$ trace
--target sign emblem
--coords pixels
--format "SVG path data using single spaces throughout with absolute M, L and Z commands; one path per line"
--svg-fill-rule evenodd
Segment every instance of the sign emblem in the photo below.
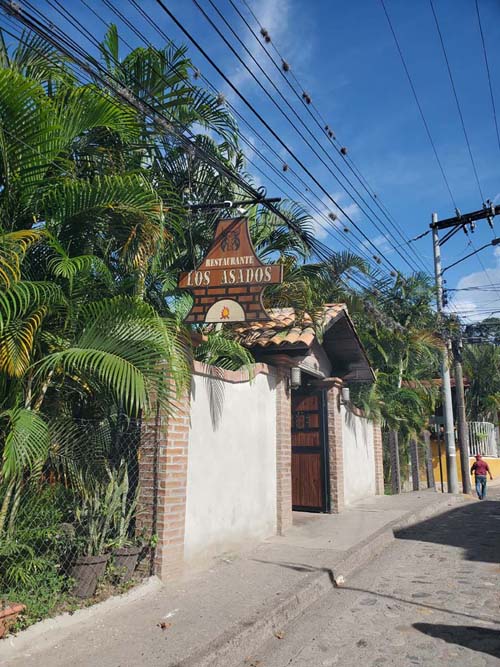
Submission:
M 193 306 L 185 321 L 192 323 L 257 321 L 270 319 L 263 306 L 262 295 L 264 289 L 267 285 L 282 283 L 282 265 L 270 265 L 262 263 L 256 255 L 249 234 L 247 218 L 218 220 L 214 240 L 205 258 L 197 269 L 182 273 L 179 280 L 179 287 L 190 290 L 194 298 Z

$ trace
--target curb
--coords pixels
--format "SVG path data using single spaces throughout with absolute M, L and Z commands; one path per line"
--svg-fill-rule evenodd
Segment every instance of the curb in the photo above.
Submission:
M 85 608 L 79 609 L 71 613 L 66 612 L 57 616 L 40 621 L 32 625 L 17 635 L 9 635 L 4 639 L 0 641 L 0 665 L 9 664 L 5 660 L 18 656 L 20 651 L 28 649 L 40 638 L 47 637 L 47 632 L 49 638 L 48 645 L 56 642 L 54 633 L 64 631 L 80 624 L 87 619 L 138 600 L 162 588 L 162 583 L 157 576 L 151 576 L 125 593 L 112 597 Z
M 378 531 L 344 553 L 342 557 L 334 564 L 335 576 L 333 569 L 325 568 L 306 576 L 290 595 L 278 603 L 272 600 L 246 619 L 240 621 L 203 647 L 188 657 L 174 663 L 169 663 L 168 667 L 234 667 L 244 661 L 246 657 L 260 648 L 264 642 L 271 638 L 276 630 L 280 630 L 296 618 L 334 586 L 334 577 L 338 575 L 349 575 L 383 552 L 395 539 L 394 532 L 429 518 L 446 512 L 452 507 L 471 500 L 463 495 L 450 495 L 447 502 L 432 503 L 418 511 L 412 511 L 384 526 Z

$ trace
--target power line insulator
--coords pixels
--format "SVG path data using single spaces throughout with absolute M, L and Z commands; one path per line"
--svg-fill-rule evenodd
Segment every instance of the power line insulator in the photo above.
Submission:
M 391 271 L 390 274 L 393 277 L 397 277 L 397 272 L 395 271 Z
M 329 212 L 328 215 L 329 219 L 333 221 L 337 220 L 337 215 L 333 212 Z
M 288 72 L 290 70 L 290 66 L 283 58 L 282 61 L 282 68 L 284 72 Z
M 340 152 L 342 155 L 346 156 L 348 151 L 346 147 L 341 147 Z
M 271 38 L 268 32 L 265 28 L 261 28 L 260 32 L 266 43 L 270 43 L 271 42 Z
M 308 105 L 311 104 L 312 100 L 311 96 L 305 91 L 302 93 L 302 97 L 303 99 Z
M 375 260 L 377 264 L 381 264 L 381 258 L 377 255 L 373 255 L 373 259 Z
M 224 105 L 226 102 L 226 98 L 224 94 L 219 92 L 216 98 L 217 104 L 220 106 Z
M 283 162 L 282 169 L 284 172 L 288 171 L 288 166 L 285 162 L 284 164 Z
M 196 68 L 193 73 L 193 78 L 195 79 L 199 79 L 201 76 L 201 71 L 197 68 Z
M 334 133 L 329 126 L 330 125 L 326 125 L 324 129 L 327 134 L 329 138 L 333 138 L 335 137 Z
M 346 233 L 350 232 L 349 231 L 349 228 L 348 227 L 344 227 L 343 231 Z

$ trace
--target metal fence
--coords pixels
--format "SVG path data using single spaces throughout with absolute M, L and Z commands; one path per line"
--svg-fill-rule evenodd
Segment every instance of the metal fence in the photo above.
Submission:
M 469 454 L 472 456 L 479 454 L 483 456 L 494 457 L 499 457 L 499 445 L 497 439 L 497 433 L 493 423 L 485 422 L 468 422 L 469 440 Z
M 82 600 L 92 598 L 98 600 L 125 589 L 138 578 L 137 565 L 144 559 L 146 572 L 152 536 L 140 529 L 139 449 L 141 429 L 140 423 L 114 417 L 106 420 L 73 420 L 71 437 L 61 437 L 56 428 L 52 434 L 50 447 L 43 459 L 0 479 L 0 608 L 19 602 L 27 608 L 17 619 L 17 627 L 23 627 L 50 615 L 82 606 Z

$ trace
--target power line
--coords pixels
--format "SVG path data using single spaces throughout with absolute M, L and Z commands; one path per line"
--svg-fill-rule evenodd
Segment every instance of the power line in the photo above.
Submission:
M 467 132 L 461 108 L 452 73 L 443 38 L 438 19 L 434 7 L 433 0 L 429 0 L 430 5 L 434 19 L 447 69 L 452 89 L 461 123 L 472 166 L 476 181 L 480 194 L 482 202 L 485 201 L 472 151 Z
M 166 6 L 162 0 L 156 0 L 156 2 L 171 19 L 174 23 L 200 52 L 218 74 L 230 87 L 248 108 L 259 120 L 281 146 L 319 188 L 324 194 L 352 224 L 375 251 L 378 255 L 382 255 L 387 263 L 393 270 L 397 272 L 397 268 L 381 253 L 371 240 L 339 204 L 335 200 L 303 162 L 289 147 L 263 117 L 248 100 L 214 61 L 180 21 L 175 16 Z
M 331 163 L 342 175 L 345 180 L 380 223 L 384 224 L 351 181 L 333 160 L 323 147 L 314 134 L 279 89 L 250 51 L 212 0 L 207 0 L 228 29 L 241 45 L 244 50 L 292 113 L 316 143 Z M 196 0 L 192 0 L 198 9 L 247 71 L 287 121 L 290 122 L 290 118 L 267 89 L 259 80 L 215 24 L 201 7 Z M 292 127 L 330 173 L 382 235 L 385 236 L 385 230 L 380 228 L 379 226 L 341 182 L 299 129 L 291 122 Z M 388 243 L 393 249 L 410 268 L 414 272 L 414 267 L 401 252 L 398 247 L 385 237 Z
M 479 6 L 479 1 L 475 0 L 476 11 L 477 15 L 482 45 L 483 52 L 487 74 L 490 96 L 491 101 L 498 145 L 500 150 L 500 135 L 498 123 L 497 118 L 495 102 L 493 91 L 490 71 L 487 52 L 485 40 L 483 31 L 481 18 Z
M 390 30 L 392 34 L 406 75 L 416 103 L 430 143 L 437 163 L 439 167 L 442 177 L 449 194 L 454 209 L 457 209 L 457 205 L 444 169 L 438 154 L 436 146 L 434 141 L 414 84 L 407 65 L 396 33 L 385 4 L 384 0 L 380 0 L 383 9 L 389 25 Z
M 127 20 L 119 11 L 114 8 L 114 6 L 105 0 L 103 0 L 108 7 L 122 20 L 124 20 L 127 26 L 132 30 L 146 43 L 151 44 L 145 40 L 141 34 L 134 25 Z M 282 175 L 263 155 L 259 150 L 255 147 L 240 133 L 240 137 L 257 153 L 260 155 L 261 159 L 265 160 L 271 169 L 282 178 Z M 81 34 L 85 34 L 87 37 L 87 39 L 91 39 L 98 47 L 98 43 L 99 44 L 95 38 L 90 38 L 87 30 L 84 29 L 80 22 L 72 20 L 73 25 L 77 28 Z M 326 222 L 330 226 L 332 230 L 337 230 L 332 224 L 325 214 L 323 214 L 316 206 L 316 211 Z M 277 187 L 278 187 L 276 183 L 266 174 L 254 163 L 250 160 L 249 160 L 257 170 L 261 173 L 263 173 L 270 182 Z M 310 200 L 307 200 L 299 190 L 290 184 L 292 188 L 302 199 L 306 199 L 313 208 L 314 206 Z M 105 25 L 107 25 L 105 21 L 90 7 L 88 5 L 85 0 L 81 0 L 83 4 L 89 8 Z M 328 234 L 334 238 L 331 230 L 327 228 L 319 223 L 326 232 Z M 344 247 L 349 248 L 340 238 L 338 240 L 335 236 L 335 240 L 340 241 Z M 124 39 L 123 42 L 131 48 L 132 48 Z M 48 4 L 52 4 L 51 0 L 47 0 Z M 57 0 L 53 0 L 55 2 L 60 6 L 60 4 Z M 184 80 L 190 85 L 191 85 L 185 78 Z M 264 139 L 261 140 L 266 143 Z M 358 253 L 359 255 L 359 249 L 357 249 Z M 68 13 L 64 10 L 66 14 Z M 170 39 L 170 43 L 172 43 Z M 218 128 L 214 128 L 215 130 Z
M 102 1 L 130 28 L 143 42 L 151 44 L 145 40 L 143 36 L 133 24 L 107 0 Z M 90 41 L 94 42 L 95 46 L 99 49 L 99 42 L 91 35 L 89 33 L 82 25 L 79 21 L 77 21 L 70 16 L 67 20 L 71 22 L 76 29 Z M 331 226 L 332 230 L 336 230 L 339 236 L 342 232 L 332 225 L 331 221 L 320 211 L 316 207 L 316 212 Z M 105 25 L 107 25 L 105 21 L 84 1 L 86 0 L 81 0 L 84 5 L 98 18 Z M 292 184 L 291 186 L 293 190 L 303 199 L 304 197 L 301 192 L 296 189 Z M 56 2 L 60 7 L 60 3 L 56 0 L 45 0 L 52 5 L 52 1 Z M 278 173 L 272 164 L 267 161 L 269 165 L 275 173 Z M 325 228 L 324 225 L 321 225 L 331 237 L 332 235 L 330 230 Z M 168 43 L 175 45 L 166 35 L 165 37 Z M 261 169 L 256 165 L 254 164 L 255 168 L 260 172 L 263 173 Z M 275 182 L 266 175 L 266 176 L 270 182 L 276 185 Z M 68 12 L 63 8 L 61 8 L 67 16 Z M 192 86 L 188 80 L 184 79 L 188 85 Z M 135 1 L 134 4 L 135 8 L 140 10 L 140 7 L 137 7 Z M 251 128 L 255 132 L 256 132 L 254 128 L 251 127 L 247 121 L 245 121 Z M 123 40 L 125 44 L 132 48 L 125 40 Z M 211 88 L 215 90 L 215 88 L 207 81 Z M 256 148 L 252 146 L 252 149 L 256 152 L 258 152 Z M 346 247 L 348 247 L 341 240 L 340 242 Z M 264 159 L 264 156 L 260 153 L 261 159 Z M 357 250 L 358 254 L 360 253 L 359 247 Z M 370 264 L 370 258 L 366 255 Z M 61 11 L 56 9 L 60 15 Z M 245 140 L 244 136 L 241 137 L 248 143 L 250 143 Z M 302 181 L 306 187 L 307 190 L 307 185 Z M 217 131 L 217 127 L 213 128 Z M 267 144 L 271 150 L 273 149 Z M 261 140 L 266 143 L 264 139 Z M 319 197 L 318 196 L 318 200 L 321 201 Z M 362 250 L 360 254 L 363 254 Z M 145 14 L 145 19 L 147 16 Z M 117 62 L 118 66 L 120 64 Z M 308 200 L 310 204 L 312 203 Z M 160 33 L 163 31 L 159 31 Z
M 175 132 L 171 124 L 164 121 L 164 116 L 155 112 L 148 111 L 148 104 L 143 102 L 129 91 L 118 84 L 118 88 L 112 87 L 110 79 L 116 78 L 104 69 L 95 59 L 77 45 L 64 33 L 54 38 L 52 27 L 48 28 L 24 11 L 21 17 L 16 10 L 15 15 L 19 21 L 48 41 L 53 46 L 64 53 L 69 59 L 106 88 L 111 90 L 126 103 L 152 119 L 154 123 L 159 125 L 164 132 L 177 136 L 183 145 L 187 144 L 193 149 L 193 144 L 186 137 Z M 262 199 L 262 194 L 243 181 L 238 175 L 228 170 L 224 165 L 213 160 L 212 156 L 208 155 L 198 147 L 194 146 L 198 153 L 204 155 L 207 162 L 217 168 L 227 173 L 228 177 L 242 187 L 272 212 L 294 229 L 294 223 L 268 201 Z M 395 322 L 390 318 L 380 313 L 376 307 L 370 304 L 369 310 L 375 316 L 379 317 L 387 327 L 404 331 L 404 327 Z M 319 242 L 315 242 L 313 249 L 323 261 L 328 262 L 331 256 L 330 250 Z M 82 52 L 85 58 L 83 61 L 69 49 L 68 45 L 78 52 Z M 344 281 L 342 277 L 338 275 L 338 280 L 352 293 L 352 288 Z M 349 277 L 351 281 L 358 284 L 356 279 L 351 273 Z M 6 7 L 6 0 L 0 0 L 0 6 Z M 97 72 L 90 67 L 89 62 L 97 67 Z M 99 72 L 104 71 L 104 78 Z M 364 289 L 364 285 L 359 285 Z
M 315 241 L 315 248 L 313 248 L 318 256 L 324 260 L 322 261 L 328 261 L 331 256 L 329 249 L 325 248 L 321 243 Z M 293 228 L 293 224 L 279 211 L 274 211 L 272 206 L 267 203 L 269 202 L 261 202 L 265 205 L 277 215 L 290 225 L 291 228 Z M 339 277 L 339 281 L 344 284 L 349 291 L 351 289 L 348 284 L 343 281 L 342 277 Z M 70 57 L 75 61 L 75 57 L 70 54 L 66 54 Z M 93 77 L 96 78 L 95 72 Z M 357 282 L 354 278 L 353 282 Z M 350 279 L 353 279 L 352 275 Z M 31 148 L 35 150 L 32 146 Z M 364 288 L 361 284 L 360 286 Z
M 395 231 L 406 244 L 408 240 L 404 235 L 400 226 L 384 205 L 379 200 L 370 185 L 348 153 L 338 148 L 335 135 L 312 100 L 305 102 L 304 97 L 304 92 L 299 93 L 290 81 L 290 75 L 298 86 L 300 90 L 304 91 L 303 87 L 284 58 L 278 50 L 273 41 L 269 42 L 281 61 L 281 66 L 275 61 L 266 47 L 266 43 L 261 40 L 245 17 L 240 11 L 233 0 L 229 0 L 230 4 L 258 44 L 272 63 L 294 95 L 301 103 L 315 124 L 333 147 L 382 213 Z M 232 27 L 215 6 L 212 0 L 208 0 L 228 27 L 248 53 L 247 47 Z M 267 32 L 247 2 L 242 1 L 259 27 L 261 34 Z M 415 251 L 411 248 L 415 258 L 425 272 L 427 271 L 420 258 Z M 268 79 L 267 73 L 258 65 Z M 311 111 L 311 107 L 315 110 L 316 115 Z M 254 62 L 253 54 L 249 54 Z M 370 211 L 376 215 L 374 211 L 370 207 Z M 327 154 L 334 165 L 332 158 Z M 320 145 L 318 140 L 315 141 Z
M 480 256 L 478 254 L 477 258 L 480 265 L 491 286 L 493 286 L 493 283 L 491 279 L 490 275 L 483 262 Z M 471 238 L 470 240 L 471 244 L 476 253 L 478 253 L 472 240 Z M 500 291 L 499 289 L 495 289 L 496 293 L 500 299 Z

